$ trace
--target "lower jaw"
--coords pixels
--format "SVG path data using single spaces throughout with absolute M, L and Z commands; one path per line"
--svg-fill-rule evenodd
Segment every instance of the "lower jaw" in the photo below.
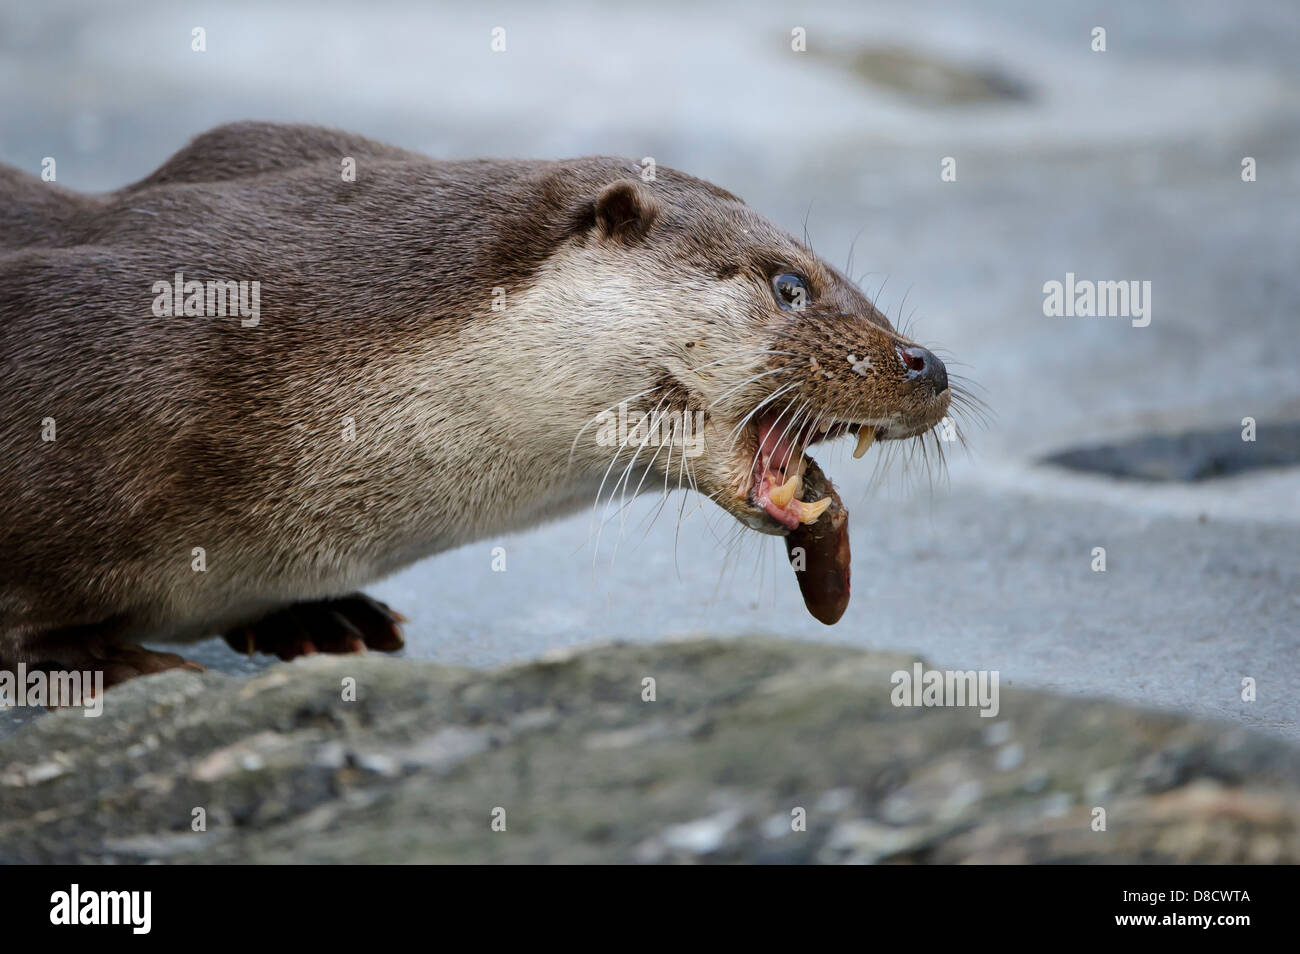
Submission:
M 750 500 L 748 504 L 749 509 L 738 512 L 733 512 L 733 516 L 747 528 L 759 533 L 775 536 L 784 536 L 792 531 L 789 527 L 777 521 Z
M 763 510 L 766 515 L 786 531 L 795 530 L 802 524 L 814 523 L 826 505 L 819 502 L 810 503 L 793 498 L 787 505 L 782 506 L 773 501 L 768 493 L 753 492 L 751 496 L 751 505 Z

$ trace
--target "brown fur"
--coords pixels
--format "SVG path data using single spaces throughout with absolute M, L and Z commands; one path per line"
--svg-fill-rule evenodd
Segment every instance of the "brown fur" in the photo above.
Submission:
M 78 647 L 97 641 L 197 638 L 249 623 L 292 604 L 337 597 L 429 553 L 548 519 L 590 501 L 610 454 L 582 443 L 580 423 L 649 382 L 710 410 L 711 448 L 771 388 L 760 381 L 720 397 L 733 384 L 766 367 L 802 376 L 798 396 L 843 421 L 890 418 L 899 436 L 932 426 L 943 409 L 909 383 L 893 349 L 902 340 L 869 301 L 841 275 L 724 190 L 667 168 L 646 184 L 632 161 L 608 158 L 556 161 L 438 161 L 345 133 L 313 127 L 239 123 L 203 134 L 144 180 L 104 196 L 83 196 L 0 167 L 0 667 L 23 661 L 79 662 Z M 229 318 L 154 317 L 152 285 L 179 270 L 196 280 L 260 280 L 262 321 L 255 329 Z M 744 436 L 737 456 L 707 454 L 691 476 L 698 487 L 741 518 L 754 522 L 743 500 Z M 815 286 L 813 305 L 798 315 L 774 309 L 767 283 L 776 265 L 801 269 Z M 727 363 L 727 351 L 759 347 L 795 352 Z M 870 375 L 853 374 L 845 353 L 871 358 Z M 206 549 L 207 572 L 191 570 L 191 548 Z M 356 182 L 341 180 L 343 156 L 356 159 Z M 492 311 L 493 288 L 506 289 L 507 311 Z M 338 439 L 347 417 L 356 420 L 357 441 Z M 56 420 L 57 440 L 39 439 L 45 418 Z

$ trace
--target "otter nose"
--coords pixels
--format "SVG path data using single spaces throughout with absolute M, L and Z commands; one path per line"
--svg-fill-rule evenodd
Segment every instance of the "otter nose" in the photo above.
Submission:
M 900 356 L 907 369 L 909 379 L 919 380 L 928 384 L 936 394 L 943 392 L 948 386 L 946 367 L 938 357 L 928 350 L 916 345 L 898 349 Z

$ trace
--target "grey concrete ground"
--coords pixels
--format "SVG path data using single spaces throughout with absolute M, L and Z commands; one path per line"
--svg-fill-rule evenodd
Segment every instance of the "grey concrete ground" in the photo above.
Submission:
M 738 534 L 723 514 L 691 497 L 678 532 L 676 497 L 647 531 L 657 500 L 638 499 L 595 540 L 591 515 L 432 558 L 372 588 L 409 617 L 408 654 L 449 664 L 486 666 L 612 638 L 649 641 L 701 631 L 730 637 L 760 632 L 922 654 L 938 665 L 1000 670 L 1009 682 L 1214 716 L 1298 739 L 1300 469 L 1275 469 L 1192 485 L 1134 484 L 1037 467 L 1040 455 L 1080 443 L 1193 426 L 1237 428 L 1246 415 L 1265 423 L 1299 418 L 1300 14 L 1292 2 L 1085 4 L 911 2 L 800 4 L 478 4 L 469 13 L 431 3 L 75 4 L 53 0 L 0 7 L 0 160 L 37 170 L 42 156 L 58 156 L 60 183 L 91 190 L 113 188 L 147 172 L 192 135 L 226 119 L 261 118 L 341 125 L 438 156 L 626 154 L 685 169 L 730 188 L 840 264 L 850 255 L 866 289 L 980 387 L 996 418 L 988 428 L 968 427 L 970 456 L 951 453 L 947 479 L 893 463 L 873 482 L 872 459 L 853 461 L 843 447 L 817 454 L 852 510 L 855 598 L 842 622 L 828 630 L 805 614 L 778 542 Z M 1121 320 L 1044 318 L 1042 285 L 1069 272 L 1082 278 L 1151 280 L 1153 321 L 1143 329 Z M 229 672 L 250 664 L 212 642 L 196 658 Z M 507 52 L 491 54 L 489 30 L 506 26 Z M 490 549 L 506 546 L 508 571 L 492 573 Z M 806 27 L 808 52 L 790 51 L 790 30 Z M 1092 27 L 1107 28 L 1107 52 L 1089 50 Z M 193 26 L 207 29 L 207 53 L 189 49 Z M 940 182 L 941 158 L 957 159 L 957 181 Z M 1242 157 L 1257 159 L 1258 182 L 1241 181 Z M 1240 701 L 1242 678 L 1258 680 L 1258 701 Z M 1107 548 L 1107 572 L 1090 570 L 1095 546 Z

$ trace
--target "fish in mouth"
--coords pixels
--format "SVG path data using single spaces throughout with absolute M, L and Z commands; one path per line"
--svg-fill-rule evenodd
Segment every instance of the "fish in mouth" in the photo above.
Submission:
M 838 622 L 849 604 L 851 577 L 851 556 L 848 531 L 848 513 L 838 493 L 817 463 L 800 449 L 828 437 L 850 432 L 847 426 L 788 435 L 775 413 L 760 416 L 757 425 L 758 450 L 754 458 L 751 502 L 788 530 L 785 536 L 786 553 L 795 572 L 805 604 L 812 616 L 828 626 Z M 868 425 L 857 428 L 857 444 L 853 456 L 861 459 L 874 441 L 876 427 Z
M 851 432 L 846 424 L 789 435 L 776 414 L 761 415 L 756 426 L 758 449 L 754 456 L 749 502 L 786 530 L 784 537 L 788 559 L 793 567 L 807 610 L 826 626 L 838 622 L 848 606 L 851 586 L 851 554 L 848 530 L 848 511 L 830 480 L 803 448 L 828 437 Z M 853 456 L 861 459 L 874 441 L 877 428 L 869 424 L 856 428 L 857 443 Z
M 802 387 L 795 389 L 796 396 L 781 409 L 757 408 L 744 428 L 748 439 L 741 442 L 747 467 L 735 499 L 733 513 L 747 525 L 762 532 L 784 536 L 786 549 L 808 611 L 823 624 L 832 625 L 843 616 L 850 599 L 851 575 L 848 511 L 831 481 L 807 450 L 816 444 L 850 435 L 856 442 L 852 457 L 862 459 L 876 442 L 922 437 L 945 418 L 953 396 L 942 361 L 920 346 L 895 342 L 893 346 L 903 370 L 903 391 L 921 398 L 910 414 L 893 410 L 885 419 L 839 420 L 826 418 L 810 409 L 817 406 L 811 398 L 797 404 Z

